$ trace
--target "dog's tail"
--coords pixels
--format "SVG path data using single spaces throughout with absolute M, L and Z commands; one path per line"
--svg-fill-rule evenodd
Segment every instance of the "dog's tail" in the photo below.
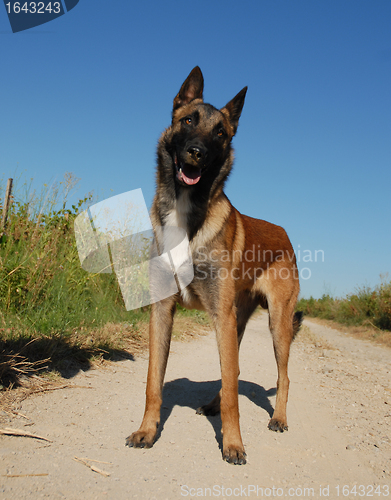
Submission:
M 294 314 L 293 321 L 293 339 L 295 338 L 297 334 L 301 327 L 303 319 L 303 313 L 302 311 L 298 311 Z

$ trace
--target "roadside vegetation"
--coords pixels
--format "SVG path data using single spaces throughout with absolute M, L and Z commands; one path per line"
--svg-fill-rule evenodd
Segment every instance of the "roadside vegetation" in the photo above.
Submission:
M 41 193 L 36 194 L 29 185 L 16 186 L 8 214 L 7 226 L 0 238 L 0 388 L 20 384 L 24 376 L 43 370 L 58 372 L 65 376 L 102 358 L 130 357 L 146 344 L 149 307 L 127 312 L 115 274 L 88 273 L 81 268 L 73 230 L 73 224 L 76 216 L 94 202 L 92 195 L 87 196 L 68 209 L 67 200 L 77 181 L 68 173 L 57 187 L 44 186 Z M 207 321 L 204 315 L 191 315 L 191 321 L 201 325 Z M 2 203 L 4 196 L 4 185 L 0 193 Z M 179 311 L 179 317 L 189 314 Z
M 383 278 L 380 284 L 374 288 L 364 287 L 358 288 L 356 292 L 345 297 L 341 298 L 334 298 L 329 295 L 323 295 L 319 300 L 312 297 L 308 299 L 300 299 L 297 305 L 297 309 L 303 311 L 306 316 L 329 320 L 350 327 L 356 327 L 362 330 L 366 328 L 372 329 L 372 336 L 391 346 L 391 282 Z

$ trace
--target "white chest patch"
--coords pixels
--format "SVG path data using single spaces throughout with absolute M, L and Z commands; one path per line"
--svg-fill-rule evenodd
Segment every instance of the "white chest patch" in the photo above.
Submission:
M 182 191 L 176 203 L 176 207 L 169 213 L 166 219 L 165 225 L 169 226 L 180 227 L 187 231 L 187 220 L 190 213 L 192 209 L 192 204 L 189 195 L 189 191 L 185 190 L 187 191 Z
M 168 215 L 165 222 L 165 226 L 178 227 L 182 228 L 188 233 L 187 221 L 192 209 L 192 204 L 190 200 L 189 191 L 182 191 L 178 199 L 177 198 L 176 206 Z M 188 288 L 181 288 L 181 295 L 184 305 L 190 303 L 191 299 L 191 293 Z

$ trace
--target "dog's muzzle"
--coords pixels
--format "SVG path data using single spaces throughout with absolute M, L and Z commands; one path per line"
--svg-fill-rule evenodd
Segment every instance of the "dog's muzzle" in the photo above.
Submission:
M 176 170 L 176 177 L 178 181 L 186 185 L 192 186 L 198 183 L 201 178 L 202 172 L 202 168 L 196 165 L 193 165 L 180 161 L 176 153 L 174 159 Z M 195 152 L 193 154 L 197 155 L 201 153 Z M 197 161 L 198 161 L 202 158 L 199 157 Z

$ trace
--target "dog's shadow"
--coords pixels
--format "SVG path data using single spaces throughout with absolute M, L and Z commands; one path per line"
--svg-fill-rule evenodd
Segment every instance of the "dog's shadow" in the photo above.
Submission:
M 221 388 L 221 381 L 194 382 L 186 378 L 181 378 L 169 382 L 164 385 L 163 392 L 163 402 L 161 412 L 161 421 L 156 438 L 158 440 L 164 428 L 164 426 L 171 414 L 175 405 L 194 409 L 194 411 L 201 406 L 210 402 Z M 268 390 L 257 384 L 251 382 L 239 380 L 239 394 L 246 396 L 255 404 L 265 410 L 271 418 L 273 413 L 273 408 L 268 398 L 276 394 L 276 388 L 272 388 Z M 206 416 L 215 431 L 215 437 L 221 451 L 222 447 L 221 418 L 219 413 L 217 416 Z

